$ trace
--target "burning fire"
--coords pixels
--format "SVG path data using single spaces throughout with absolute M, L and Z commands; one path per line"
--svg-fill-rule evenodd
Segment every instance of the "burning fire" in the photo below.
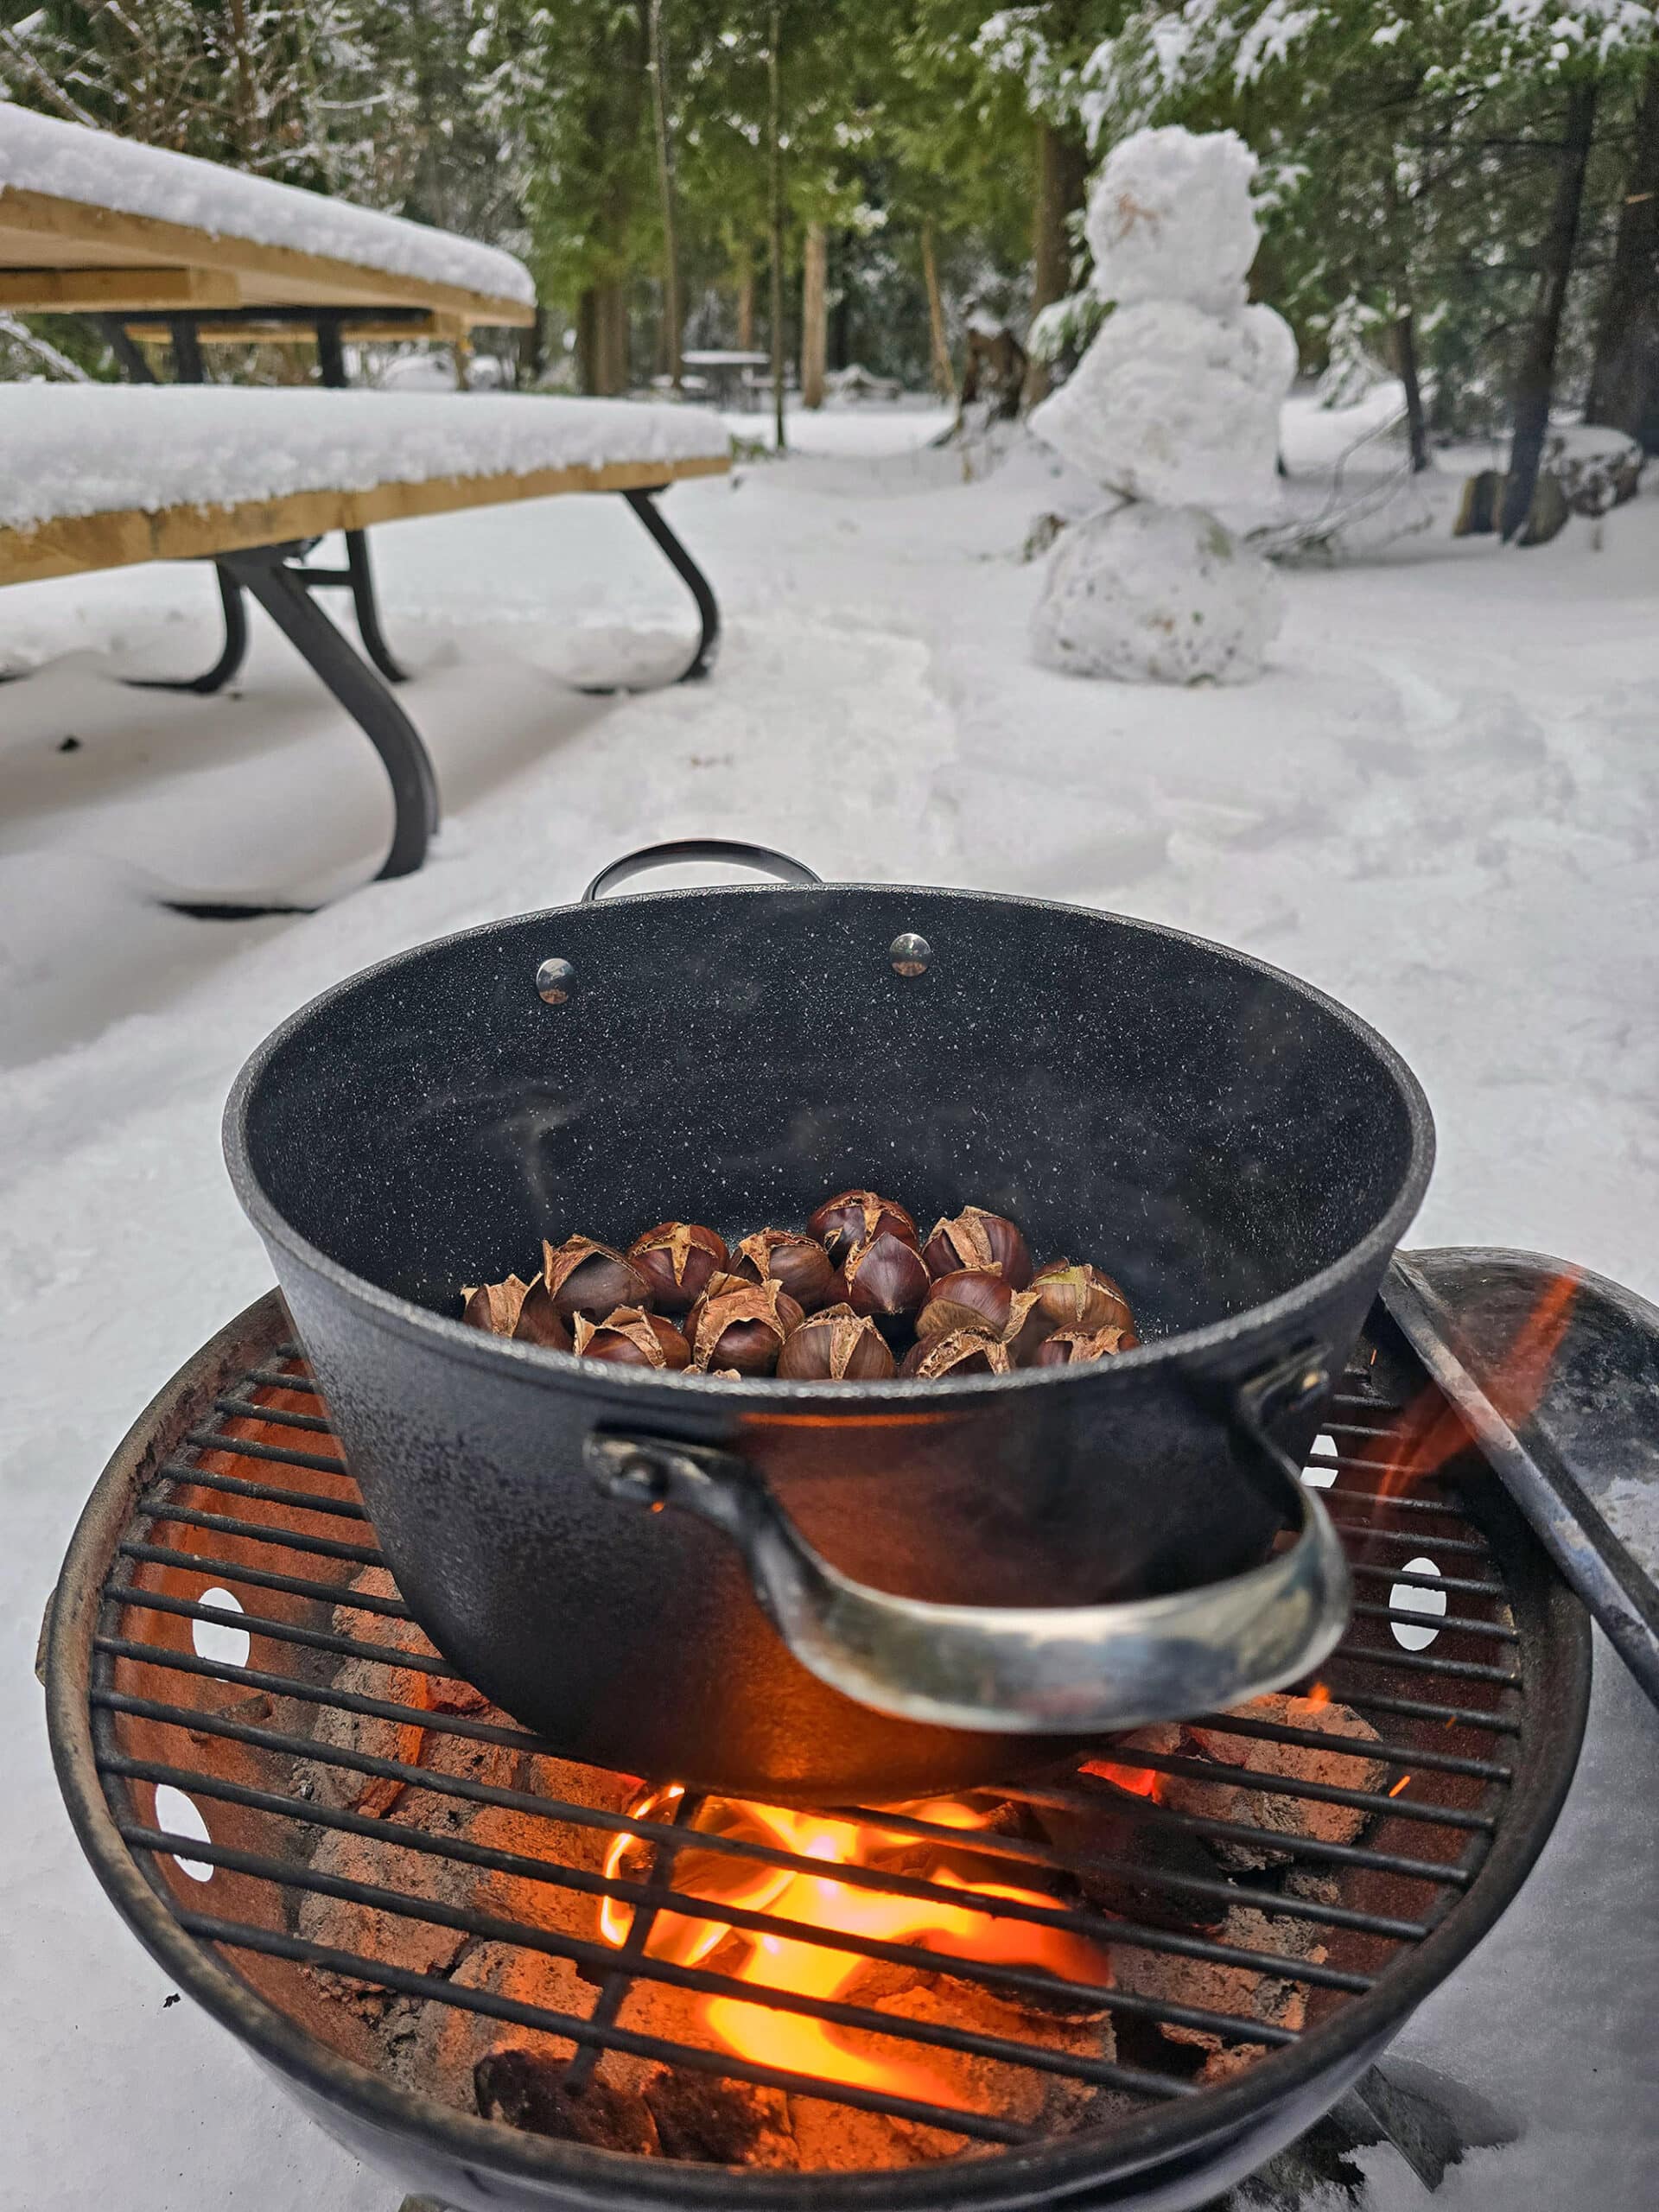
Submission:
M 719 1905 L 745 1907 L 829 1933 L 911 1945 L 948 1957 L 1043 1968 L 1060 1977 L 1101 1985 L 1112 1979 L 1106 1953 L 1065 1929 L 992 1916 L 982 1904 L 996 1898 L 1052 1908 L 1052 1896 L 982 1877 L 982 1866 L 951 1865 L 952 1846 L 867 1824 L 746 1801 L 709 1799 L 688 1824 L 669 1879 L 676 1890 Z M 742 2057 L 841 2083 L 945 2105 L 961 2104 L 962 2088 L 902 2056 L 878 2056 L 859 2048 L 835 2024 L 734 1996 L 700 1998 L 698 2015 L 716 2042 Z M 734 1955 L 719 1964 L 734 1980 L 818 2001 L 839 1999 L 867 1963 L 863 1955 L 780 1933 L 755 1934 L 717 1918 L 660 1910 L 642 1944 L 645 1955 L 695 1966 L 729 1945 Z M 905 1870 L 964 1893 L 962 1905 L 858 1887 L 836 1877 L 838 1866 L 880 1867 L 903 1859 Z M 762 1842 L 823 1864 L 823 1876 L 696 1847 L 700 1832 Z M 906 1804 L 893 1810 L 964 1834 L 986 1828 L 993 1815 L 948 1797 Z M 641 1880 L 648 1872 L 653 1845 L 626 1833 L 613 1839 L 603 1869 L 611 1879 Z M 637 1819 L 671 1820 L 685 1790 L 671 1783 L 642 1790 L 627 1808 Z M 633 1907 L 608 1897 L 601 1904 L 601 1933 L 619 1948 L 630 1939 Z
M 1143 1796 L 1156 1802 L 1160 1798 L 1163 1777 L 1158 1770 L 1127 1766 L 1104 1760 L 1090 1759 L 1082 1763 L 1077 1771 L 1103 1779 L 1128 1794 Z

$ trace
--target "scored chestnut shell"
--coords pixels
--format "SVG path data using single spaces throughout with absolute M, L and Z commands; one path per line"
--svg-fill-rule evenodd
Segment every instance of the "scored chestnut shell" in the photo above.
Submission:
M 690 1364 L 690 1351 L 685 1338 L 671 1321 L 637 1307 L 620 1307 L 597 1324 L 579 1314 L 574 1324 L 576 1357 L 678 1371 Z
M 964 1329 L 928 1339 L 919 1339 L 905 1358 L 899 1373 L 903 1376 L 927 1380 L 950 1376 L 964 1376 L 982 1373 L 1001 1374 L 1011 1371 L 1013 1363 L 1007 1348 L 991 1338 L 976 1331 Z
M 728 1275 L 721 1277 L 694 1308 L 687 1324 L 694 1362 L 700 1370 L 734 1370 L 745 1376 L 766 1375 L 773 1370 L 786 1338 L 804 1319 L 800 1306 L 773 1281 L 756 1285 Z
M 1037 1348 L 1030 1363 L 1037 1368 L 1089 1363 L 1129 1348 L 1129 1332 L 1109 1326 L 1093 1330 L 1065 1329 L 1052 1333 Z
M 889 1325 L 908 1318 L 921 1306 L 930 1287 L 929 1274 L 914 1243 L 889 1230 L 883 1230 L 854 1249 L 845 1263 L 847 1300 L 855 1313 Z
M 776 1370 L 779 1377 L 798 1380 L 860 1381 L 891 1378 L 896 1370 L 893 1354 L 874 1322 L 842 1303 L 809 1316 L 786 1338 Z
M 1125 1330 L 1133 1328 L 1132 1313 L 1122 1287 L 1109 1275 L 1093 1265 L 1061 1259 L 1047 1263 L 1033 1275 L 1031 1284 L 1054 1329 L 1093 1331 L 1106 1327 Z
M 499 1283 L 462 1287 L 462 1319 L 465 1324 L 498 1335 L 512 1336 L 530 1287 L 512 1273 Z
M 988 1269 L 961 1269 L 933 1281 L 915 1323 L 918 1338 L 926 1339 L 965 1329 L 975 1330 L 1001 1339 L 1011 1317 L 1014 1294 L 1002 1275 Z
M 825 1201 L 807 1217 L 807 1232 L 825 1247 L 833 1262 L 844 1262 L 854 1249 L 887 1230 L 914 1242 L 917 1231 L 913 1218 L 904 1206 L 868 1190 L 845 1190 Z
M 921 1249 L 931 1274 L 937 1278 L 961 1270 L 980 1269 L 998 1271 L 1014 1291 L 1027 1289 L 1032 1280 L 1032 1260 L 1026 1239 L 1014 1222 L 971 1205 L 953 1218 L 942 1218 L 935 1224 Z
M 620 1306 L 647 1306 L 651 1301 L 651 1287 L 643 1273 L 622 1253 L 588 1237 L 574 1235 L 557 1248 L 543 1243 L 543 1277 L 556 1313 L 568 1322 L 579 1314 L 599 1319 Z
M 766 1228 L 740 1240 L 732 1261 L 732 1271 L 744 1280 L 757 1282 L 773 1280 L 809 1313 L 830 1300 L 836 1283 L 836 1272 L 823 1246 L 815 1239 L 798 1232 Z
M 539 1276 L 530 1287 L 521 1306 L 513 1335 L 517 1340 L 533 1343 L 567 1352 L 572 1350 L 572 1332 L 556 1311 L 543 1278 Z
M 653 1306 L 667 1314 L 687 1313 L 716 1273 L 723 1272 L 728 1265 L 728 1246 L 716 1231 L 702 1224 L 665 1221 L 633 1241 L 626 1255 L 648 1282 Z

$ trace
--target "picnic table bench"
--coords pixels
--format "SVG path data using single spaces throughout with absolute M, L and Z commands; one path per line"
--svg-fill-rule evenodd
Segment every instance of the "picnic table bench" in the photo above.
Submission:
M 730 442 L 718 418 L 686 407 L 527 396 L 405 394 L 232 386 L 0 385 L 0 585 L 158 560 L 208 559 L 262 605 L 378 749 L 392 787 L 395 826 L 380 877 L 404 875 L 420 867 L 439 816 L 432 763 L 415 728 L 378 674 L 311 600 L 338 572 L 307 568 L 303 556 L 321 536 L 407 518 L 569 493 L 620 493 L 690 588 L 701 620 L 697 645 L 680 680 L 708 670 L 718 634 L 718 608 L 706 580 L 653 501 L 674 480 L 726 472 Z

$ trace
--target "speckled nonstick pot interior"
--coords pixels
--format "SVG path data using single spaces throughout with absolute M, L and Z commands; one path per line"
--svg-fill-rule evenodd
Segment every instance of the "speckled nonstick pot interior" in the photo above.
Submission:
M 893 1796 L 1008 1776 L 1055 1755 L 1054 1741 L 906 1722 L 858 1705 L 796 1662 L 763 1614 L 727 1539 L 699 1520 L 601 1495 L 582 1463 L 589 1437 L 609 1429 L 729 1447 L 752 1465 L 809 1542 L 848 1575 L 905 1596 L 978 1606 L 1077 1605 L 1171 1591 L 1238 1573 L 1268 1556 L 1285 1510 L 1239 1446 L 1238 1390 L 1293 1354 L 1338 1370 L 1430 1173 L 1433 1128 L 1420 1087 L 1394 1052 L 1354 1015 L 1301 982 L 1233 951 L 1125 918 L 1016 898 L 912 887 L 738 887 L 642 893 L 497 923 L 416 949 L 342 983 L 293 1016 L 249 1061 L 226 1109 L 226 1151 L 238 1196 L 264 1237 L 397 1580 L 421 1623 L 473 1681 L 569 1755 L 639 1773 L 796 1797 Z M 587 1362 L 462 1327 L 460 1286 L 531 1270 L 542 1240 L 579 1232 L 620 1243 L 664 1217 L 702 1218 L 728 1234 L 798 1223 L 826 1193 L 856 1184 L 889 1192 L 924 1223 L 975 1202 L 1016 1217 L 1038 1255 L 1094 1258 L 1126 1284 L 1146 1343 L 1095 1365 L 933 1383 L 734 1382 Z M 889 949 L 907 931 L 933 949 L 925 973 L 897 974 Z M 1298 1454 L 1318 1427 L 1316 1399 L 1284 1421 L 1280 1440 Z M 535 978 L 550 957 L 574 969 L 563 1004 L 546 1003 Z

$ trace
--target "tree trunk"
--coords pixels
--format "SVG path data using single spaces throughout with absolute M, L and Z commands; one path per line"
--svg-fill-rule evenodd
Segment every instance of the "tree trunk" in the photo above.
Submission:
M 770 343 L 776 449 L 780 453 L 785 449 L 784 289 L 785 213 L 781 136 L 781 95 L 780 65 L 781 10 L 775 0 L 770 12 L 768 59 L 767 62 L 771 324 Z
M 1033 226 L 1033 320 L 1044 308 L 1065 296 L 1070 289 L 1071 245 L 1066 219 L 1084 204 L 1088 171 L 1088 149 L 1081 134 L 1040 122 L 1038 128 Z M 1024 399 L 1028 408 L 1047 395 L 1051 381 L 1047 365 L 1033 355 L 1027 364 Z
M 675 181 L 662 20 L 663 0 L 650 0 L 649 16 L 650 67 L 653 85 L 656 141 L 664 236 L 664 300 L 666 367 L 672 389 L 677 391 L 682 386 L 682 310 L 677 234 Z
M 588 288 L 580 296 L 577 317 L 577 355 L 580 382 L 584 393 L 595 396 L 614 396 L 626 391 L 629 379 L 627 307 L 626 281 L 614 277 Z
M 753 351 L 754 345 L 754 274 L 753 252 L 747 241 L 739 250 L 735 261 L 736 283 L 736 346 L 740 350 Z
M 1595 118 L 1597 88 L 1593 80 L 1569 85 L 1554 203 L 1541 254 L 1537 298 L 1516 380 L 1511 449 L 1502 513 L 1502 535 L 1507 542 L 1521 531 L 1531 505 L 1549 420 L 1559 339 L 1571 274 Z
M 519 334 L 514 385 L 535 386 L 545 369 L 547 354 L 547 310 L 538 304 L 532 322 L 522 329 Z
M 822 407 L 824 399 L 827 346 L 827 239 L 823 224 L 813 221 L 807 226 L 804 242 L 800 371 L 801 405 L 815 410 Z
M 946 329 L 944 304 L 938 270 L 934 225 L 931 218 L 924 222 L 921 238 L 921 259 L 929 313 L 931 369 L 935 391 L 941 397 L 952 402 L 956 396 L 956 383 Z
M 1391 334 L 1395 365 L 1404 390 L 1411 468 L 1419 474 L 1431 467 L 1426 419 L 1416 353 L 1414 311 L 1408 307 L 1396 316 Z
M 1638 438 L 1648 453 L 1659 452 L 1659 59 L 1649 62 L 1637 109 L 1635 141 L 1618 220 L 1613 258 L 1598 330 L 1586 416 L 1587 422 L 1613 427 Z

